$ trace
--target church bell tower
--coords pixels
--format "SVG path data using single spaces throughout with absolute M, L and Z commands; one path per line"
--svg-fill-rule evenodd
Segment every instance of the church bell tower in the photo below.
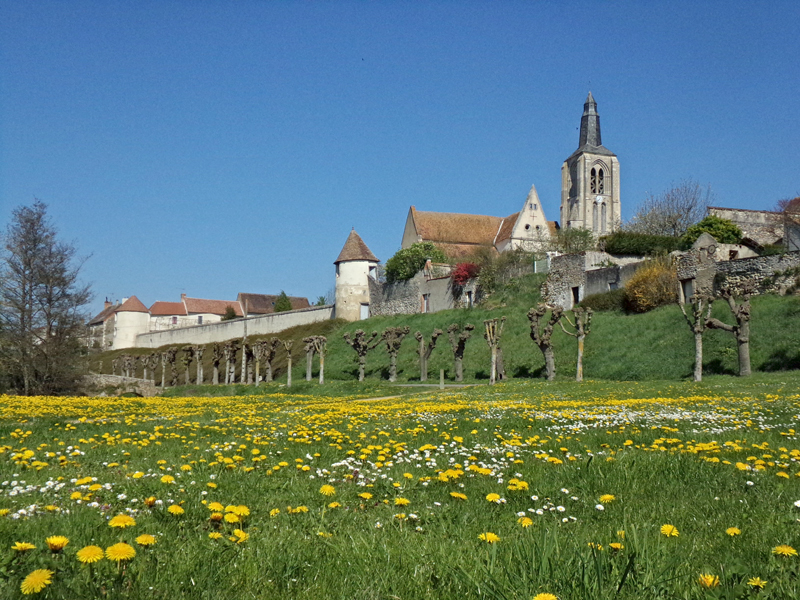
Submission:
M 597 111 L 597 104 L 589 91 L 581 120 L 579 147 L 562 165 L 561 226 L 568 228 L 584 228 L 590 230 L 597 236 L 613 233 L 620 223 L 620 195 L 619 162 L 616 155 L 602 145 L 599 115 Z

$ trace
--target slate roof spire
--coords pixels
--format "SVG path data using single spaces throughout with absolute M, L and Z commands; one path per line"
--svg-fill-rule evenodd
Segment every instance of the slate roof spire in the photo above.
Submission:
M 597 112 L 597 104 L 590 91 L 584 105 L 584 111 L 581 119 L 579 148 L 586 146 L 590 146 L 597 147 L 602 146 L 600 124 L 599 115 Z

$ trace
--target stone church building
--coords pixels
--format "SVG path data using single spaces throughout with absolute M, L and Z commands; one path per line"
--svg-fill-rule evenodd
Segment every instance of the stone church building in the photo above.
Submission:
M 453 294 L 448 274 L 428 268 L 407 282 L 389 285 L 378 283 L 377 272 L 378 260 L 356 232 L 352 230 L 336 262 L 336 316 L 350 320 L 358 320 L 379 314 L 434 312 L 460 305 L 471 305 L 478 290 L 459 290 L 459 294 Z M 559 222 L 547 220 L 536 189 L 532 186 L 520 211 L 506 217 L 416 210 L 416 206 L 410 206 L 401 241 L 401 249 L 405 249 L 418 242 L 432 242 L 455 260 L 468 258 L 476 249 L 485 248 L 499 253 L 520 248 L 529 251 L 546 249 L 551 239 L 558 234 Z M 581 120 L 578 148 L 563 162 L 560 217 L 563 227 L 589 229 L 596 235 L 605 235 L 615 230 L 620 222 L 620 179 L 619 162 L 615 154 L 603 145 L 597 104 L 590 91 L 586 100 Z

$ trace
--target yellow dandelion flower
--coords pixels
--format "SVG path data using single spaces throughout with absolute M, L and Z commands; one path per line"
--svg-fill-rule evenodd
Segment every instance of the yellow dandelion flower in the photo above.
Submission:
M 83 548 L 77 552 L 76 557 L 81 563 L 88 564 L 94 563 L 100 561 L 104 556 L 104 552 L 101 547 L 94 545 L 90 545 Z
M 212 511 L 215 512 L 221 512 L 224 510 L 224 506 L 220 503 L 218 502 L 213 502 L 209 504 L 208 504 L 207 508 Z
M 176 504 L 175 504 L 168 506 L 168 512 L 173 515 L 178 516 L 182 515 L 185 513 L 184 509 L 180 506 Z
M 611 542 L 613 543 L 609 543 L 609 547 L 613 550 L 616 551 L 620 551 L 624 549 L 624 545 L 618 542 Z
M 326 496 L 331 496 L 335 495 L 336 492 L 334 486 L 325 484 L 327 485 L 322 485 L 319 490 L 319 493 Z
M 599 497 L 599 502 L 604 504 L 612 502 L 617 498 L 614 495 L 610 494 L 604 494 Z
M 541 593 L 534 596 L 532 600 L 558 600 L 557 596 L 553 594 L 549 593 Z
M 161 482 L 165 484 L 170 484 L 175 483 L 175 479 L 173 476 L 169 475 L 165 475 L 160 478 Z
M 402 497 L 397 497 L 399 498 L 395 498 L 394 503 L 395 506 L 406 506 L 410 504 L 410 500 L 407 499 Z
M 725 533 L 730 536 L 733 537 L 741 534 L 741 530 L 739 528 L 735 527 L 731 527 L 726 529 Z
M 238 506 L 227 507 L 231 510 L 225 509 L 230 512 L 240 517 L 245 517 L 250 515 L 250 511 L 248 507 L 244 505 L 236 505 Z
M 408 479 L 412 479 L 415 477 L 410 473 L 407 472 L 403 474 L 404 478 Z
M 462 500 L 467 500 L 467 496 L 464 494 L 460 492 L 450 492 L 450 496 L 457 499 Z
M 767 582 L 759 577 L 754 577 L 747 580 L 747 584 L 754 588 L 763 589 L 767 583 Z
M 664 524 L 660 529 L 660 533 L 668 537 L 678 537 L 679 533 L 676 527 L 670 524 Z
M 776 555 L 783 556 L 797 556 L 798 552 L 792 547 L 788 545 L 782 544 L 773 548 L 772 553 Z
M 53 552 L 59 552 L 69 543 L 69 539 L 64 536 L 50 536 L 45 540 L 49 548 Z
M 533 524 L 533 520 L 528 517 L 520 517 L 517 522 L 524 528 L 526 528 L 532 525 Z
M 341 503 L 335 501 L 328 504 L 328 508 L 332 509 L 336 508 L 341 507 Z
M 270 510 L 270 514 L 269 512 L 270 517 L 274 517 L 280 514 L 280 509 L 275 508 L 275 509 Z
M 366 492 L 358 494 L 358 498 L 359 497 L 365 500 L 370 500 L 373 496 L 372 494 L 368 492 Z
M 236 529 L 232 532 L 236 538 L 235 542 L 240 544 L 249 539 L 249 534 L 240 529 Z
M 231 513 L 226 513 L 224 516 L 224 520 L 228 523 L 236 523 L 240 521 L 240 519 L 238 515 Z
M 219 512 L 212 512 L 209 518 L 211 521 L 218 522 L 222 520 L 223 518 L 223 513 Z
M 135 519 L 128 515 L 124 514 L 120 514 L 110 519 L 109 524 L 110 527 L 121 528 L 131 527 L 136 525 Z
M 106 549 L 105 553 L 108 560 L 117 561 L 130 560 L 134 558 L 136 554 L 135 549 L 127 543 L 121 542 L 111 546 Z
M 706 588 L 716 588 L 719 584 L 719 577 L 715 575 L 711 574 L 701 574 L 698 578 L 698 582 L 701 587 Z
M 623 530 L 619 530 L 616 532 L 618 537 L 621 539 L 625 539 L 625 531 Z
M 19 587 L 23 595 L 38 593 L 51 583 L 54 572 L 47 569 L 37 569 L 28 574 Z
M 147 534 L 143 534 L 135 538 L 136 543 L 140 545 L 145 547 L 153 545 L 157 542 L 157 538 L 155 536 Z
M 0 517 L 8 515 L 11 511 L 7 508 L 2 508 L 4 509 L 0 509 Z
M 589 547 L 599 551 L 603 550 L 603 546 L 598 543 L 590 542 L 586 545 Z
M 32 544 L 25 542 L 17 542 L 11 546 L 11 549 L 19 552 L 23 552 L 37 548 Z
M 208 537 L 213 540 L 214 540 L 218 539 L 222 537 L 222 534 L 218 532 L 212 532 L 208 534 Z
M 217 484 L 213 482 L 209 482 L 205 485 L 208 485 L 206 486 L 213 489 L 217 488 Z
M 490 532 L 479 534 L 479 539 L 488 543 L 493 544 L 500 541 L 500 537 L 495 534 Z
M 152 497 L 149 497 L 144 500 L 144 504 L 148 507 L 150 507 L 154 506 L 156 502 L 156 498 L 154 496 L 150 496 Z
M 500 495 L 496 493 L 490 493 L 485 497 L 487 501 L 492 502 L 496 502 L 500 499 Z

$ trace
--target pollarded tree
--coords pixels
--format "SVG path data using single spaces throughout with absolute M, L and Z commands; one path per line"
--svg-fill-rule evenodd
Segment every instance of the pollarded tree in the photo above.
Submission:
M 212 346 L 212 385 L 219 385 L 219 366 L 224 354 L 221 345 L 215 342 Z
M 254 372 L 253 374 L 254 352 L 252 345 L 248 343 L 244 343 L 242 347 L 242 353 L 243 355 L 242 360 L 245 367 L 245 372 L 243 380 L 242 378 L 242 384 L 246 381 L 247 385 L 253 384 Z
M 489 346 L 491 355 L 490 372 L 490 384 L 494 385 L 496 381 L 498 370 L 498 352 L 503 329 L 507 317 L 504 316 L 499 319 L 495 318 L 484 321 L 485 330 L 484 337 Z
M 527 315 L 530 325 L 530 334 L 531 338 L 543 354 L 545 361 L 546 372 L 548 381 L 554 380 L 556 375 L 556 370 L 552 340 L 552 335 L 556 324 L 559 323 L 563 313 L 563 308 L 559 306 L 553 307 L 549 318 L 545 323 L 543 319 L 550 308 L 545 304 L 541 303 L 530 309 Z
M 381 339 L 385 342 L 386 348 L 390 358 L 389 377 L 389 382 L 395 382 L 397 377 L 397 355 L 403 340 L 410 330 L 408 326 L 400 327 L 388 327 L 382 334 Z
M 347 344 L 351 346 L 357 355 L 358 363 L 358 381 L 363 383 L 365 376 L 366 357 L 368 352 L 376 347 L 381 340 L 374 340 L 378 335 L 378 331 L 373 331 L 371 335 L 367 337 L 365 332 L 359 328 L 351 337 L 349 333 L 344 333 L 343 337 Z
M 444 333 L 439 329 L 434 329 L 427 345 L 421 332 L 417 331 L 415 337 L 419 343 L 418 353 L 420 362 L 420 381 L 427 381 L 428 377 L 428 361 L 436 345 L 437 339 Z
M 177 386 L 178 382 L 178 375 L 176 367 L 176 360 L 178 349 L 177 347 L 170 347 L 166 352 L 167 363 L 170 367 L 170 386 Z
M 184 375 L 185 385 L 189 385 L 191 383 L 190 368 L 192 362 L 194 358 L 194 346 L 186 346 L 182 348 L 183 354 L 181 358 L 181 362 L 184 367 Z
M 709 321 L 713 303 L 713 297 L 700 294 L 695 294 L 691 300 L 691 307 L 692 317 L 688 315 L 683 304 L 679 302 L 680 309 L 695 338 L 695 350 L 694 381 L 698 382 L 702 380 L 703 340 L 703 335 Z
M 324 362 L 326 351 L 327 338 L 324 336 L 310 336 L 302 339 L 304 340 L 307 360 L 306 377 L 307 382 L 311 380 L 311 376 L 313 364 L 313 358 L 314 354 L 318 354 L 320 367 L 319 376 L 319 383 L 324 384 Z
M 283 345 L 287 354 L 287 388 L 291 388 L 292 382 L 292 354 L 293 340 L 287 340 L 282 342 Z
M 305 377 L 306 381 L 311 381 L 312 377 L 313 363 L 313 357 L 316 350 L 314 339 L 315 336 L 310 336 L 302 339 L 305 345 L 304 348 L 306 355 L 306 373 Z
M 222 350 L 223 356 L 225 360 L 225 384 L 234 384 L 236 379 L 235 368 L 236 366 L 235 361 L 238 348 L 238 341 L 234 340 L 230 340 L 223 345 Z
M 262 362 L 266 365 L 266 371 L 264 381 L 270 383 L 273 379 L 273 368 L 272 364 L 276 355 L 277 349 L 281 341 L 277 338 L 272 338 L 269 340 L 263 340 L 256 343 L 254 348 L 256 361 L 256 386 L 259 386 L 260 372 L 260 366 Z
M 455 381 L 459 382 L 463 381 L 463 359 L 466 341 L 470 338 L 471 333 L 474 329 L 474 325 L 468 323 L 464 325 L 463 329 L 459 334 L 460 326 L 456 323 L 452 323 L 447 330 L 449 339 L 454 357 L 454 363 Z
M 559 323 L 562 329 L 566 334 L 576 338 L 578 343 L 576 373 L 576 381 L 581 382 L 583 379 L 583 365 L 584 343 L 585 338 L 590 332 L 591 323 L 593 312 L 591 308 L 576 307 L 572 310 L 575 321 L 574 324 L 565 313 L 562 319 Z M 568 331 L 563 324 L 564 319 L 575 331 Z
M 79 279 L 82 262 L 76 257 L 76 247 L 58 240 L 57 232 L 47 215 L 47 205 L 37 200 L 31 207 L 21 207 L 14 210 L 0 249 L 0 376 L 9 387 L 24 395 L 67 393 L 77 390 L 85 368 L 81 339 L 86 319 L 84 310 L 91 297 L 89 288 L 80 284 Z
M 195 345 L 193 348 L 193 352 L 196 359 L 197 364 L 196 375 L 196 384 L 202 385 L 204 381 L 203 362 L 203 355 L 205 350 L 205 346 Z
M 741 302 L 737 302 L 737 299 L 729 288 L 723 288 L 719 293 L 720 297 L 726 300 L 736 321 L 736 325 L 731 325 L 714 318 L 707 319 L 707 327 L 713 329 L 720 329 L 732 333 L 737 342 L 738 350 L 739 375 L 743 377 L 751 376 L 751 366 L 749 346 L 751 312 L 750 299 L 753 289 L 745 289 L 739 298 Z

